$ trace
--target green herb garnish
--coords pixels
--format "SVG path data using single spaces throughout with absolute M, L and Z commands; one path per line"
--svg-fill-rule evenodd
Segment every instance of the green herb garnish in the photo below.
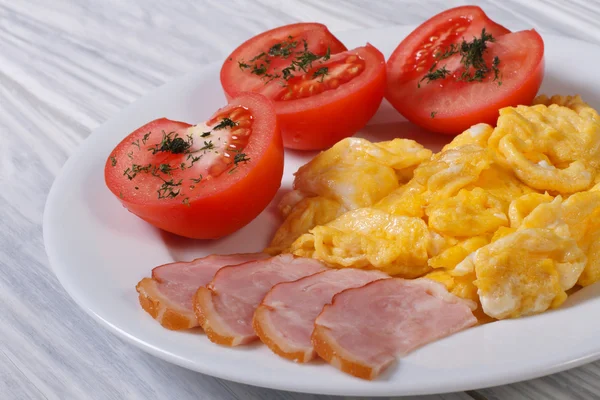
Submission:
M 456 54 L 461 56 L 460 62 L 465 69 L 456 79 L 457 81 L 474 82 L 472 81 L 482 82 L 491 70 L 495 73 L 493 81 L 498 81 L 498 85 L 502 84 L 498 67 L 500 63 L 498 56 L 495 56 L 492 62 L 491 69 L 484 60 L 484 55 L 487 50 L 487 43 L 495 41 L 494 37 L 486 32 L 483 27 L 480 38 L 474 37 L 472 41 L 468 42 L 464 40 L 459 44 L 452 44 L 441 53 L 434 55 L 436 60 L 426 75 L 419 81 L 418 88 L 424 79 L 429 83 L 434 80 L 446 78 L 451 73 L 446 68 L 446 66 L 436 69 L 438 62 Z
M 313 73 L 313 78 L 317 78 L 320 77 L 320 81 L 321 83 L 324 81 L 324 77 L 328 74 L 328 67 L 321 67 Z
M 221 122 L 212 129 L 214 130 L 218 130 L 223 129 L 227 127 L 233 128 L 233 127 L 237 126 L 237 122 L 234 121 L 229 118 L 223 118 Z
M 195 184 L 197 184 L 201 182 L 203 178 L 202 174 L 200 174 L 198 178 L 191 178 L 190 180 Z

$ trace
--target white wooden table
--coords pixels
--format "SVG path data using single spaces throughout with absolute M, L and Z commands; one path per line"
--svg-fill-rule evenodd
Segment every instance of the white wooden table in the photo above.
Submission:
M 461 1 L 389 0 L 247 0 L 186 0 L 0 0 L 0 399 L 294 399 L 328 399 L 332 397 L 271 391 L 211 378 L 168 364 L 124 343 L 97 324 L 73 303 L 50 271 L 42 242 L 42 212 L 49 187 L 65 161 L 89 132 L 147 91 L 206 63 L 223 58 L 235 46 L 259 31 L 297 21 L 317 21 L 327 24 L 332 31 L 419 23 L 443 9 L 465 3 Z M 489 1 L 479 2 L 491 17 L 514 30 L 531 28 L 600 43 L 600 3 L 589 0 Z M 428 399 L 600 399 L 600 361 L 574 370 L 531 381 L 473 392 L 432 396 Z

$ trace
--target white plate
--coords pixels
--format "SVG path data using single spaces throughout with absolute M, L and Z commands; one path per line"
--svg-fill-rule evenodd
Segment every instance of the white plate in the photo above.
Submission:
M 324 363 L 297 364 L 281 359 L 259 344 L 234 349 L 217 346 L 208 341 L 201 331 L 173 332 L 164 329 L 138 306 L 135 284 L 155 266 L 175 260 L 185 260 L 211 253 L 259 251 L 266 245 L 278 221 L 272 206 L 248 226 L 227 238 L 215 241 L 197 241 L 181 239 L 157 230 L 126 211 L 106 188 L 103 177 L 104 162 L 112 148 L 127 134 L 148 121 L 163 116 L 192 123 L 202 121 L 225 102 L 218 80 L 220 62 L 201 69 L 161 87 L 138 101 L 93 132 L 66 164 L 53 186 L 47 201 L 44 218 L 44 239 L 51 266 L 65 289 L 83 309 L 113 332 L 151 354 L 184 367 L 221 378 L 264 387 L 311 393 L 372 396 L 422 394 L 465 390 L 504 384 L 557 372 L 600 358 L 600 295 L 600 285 L 593 285 L 575 294 L 560 309 L 533 317 L 499 322 L 471 329 L 426 346 L 401 359 L 387 374 L 372 382 L 353 378 Z M 597 77 L 596 61 L 600 61 L 600 49 L 592 45 L 556 36 L 545 35 L 547 69 L 542 91 L 546 93 L 580 94 L 594 106 L 599 107 L 600 81 Z M 396 28 L 339 33 L 339 37 L 350 48 L 370 42 L 389 55 L 396 45 L 412 29 Z M 406 135 L 416 131 L 385 103 L 362 135 L 380 141 L 394 133 Z M 288 151 L 281 193 L 291 187 L 292 173 L 311 157 L 306 154 Z M 419 140 L 435 148 L 447 138 L 424 136 Z

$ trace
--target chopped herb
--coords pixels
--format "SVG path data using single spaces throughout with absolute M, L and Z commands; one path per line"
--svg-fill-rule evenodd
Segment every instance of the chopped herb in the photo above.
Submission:
M 432 111 L 430 115 L 432 117 L 430 118 L 435 118 L 435 115 L 438 113 L 436 111 Z
M 111 164 L 112 167 L 116 166 L 117 162 L 116 157 L 114 156 L 110 156 Z
M 428 73 L 419 81 L 419 86 L 421 81 L 427 80 L 426 84 L 427 83 L 429 83 L 435 80 L 442 79 L 449 75 L 451 72 L 444 66 L 435 70 L 434 69 L 436 65 L 437 64 L 433 64 Z
M 201 137 L 206 137 L 210 135 L 211 135 L 211 131 L 207 131 L 209 132 L 203 132 L 201 135 Z
M 324 77 L 328 74 L 328 67 L 321 67 L 313 73 L 313 78 L 317 78 L 320 77 L 320 81 L 321 83 L 324 81 Z
M 266 56 L 266 53 L 262 52 L 250 60 L 250 62 L 254 62 Z
M 460 62 L 465 69 L 456 79 L 457 81 L 474 82 L 472 81 L 482 82 L 490 71 L 494 71 L 494 77 L 493 81 L 498 81 L 498 85 L 502 84 L 498 67 L 500 63 L 498 56 L 495 56 L 492 62 L 491 69 L 484 59 L 484 55 L 487 50 L 487 43 L 495 41 L 494 37 L 486 32 L 483 27 L 480 38 L 474 37 L 472 41 L 468 42 L 463 39 L 460 44 L 452 44 L 442 52 L 434 55 L 436 59 L 429 71 L 419 82 L 418 88 L 421 81 L 427 80 L 427 84 L 433 80 L 446 78 L 451 73 L 444 67 L 434 70 L 438 62 L 456 54 L 461 56 Z
M 439 60 L 443 60 L 457 53 L 458 53 L 459 46 L 456 44 L 452 44 L 446 49 L 445 49 L 444 53 L 437 53 L 433 56 Z
M 189 154 L 187 158 L 187 160 L 190 160 L 191 158 L 191 162 L 188 168 L 191 168 L 194 164 L 196 162 L 200 160 L 202 156 L 194 156 L 193 154 Z
M 296 41 L 291 41 L 293 37 L 289 35 L 288 41 L 284 41 L 276 44 L 271 47 L 268 52 L 269 56 L 276 57 L 288 58 L 293 52 L 292 50 L 296 48 L 299 43 Z M 258 56 L 263 56 L 266 54 L 262 53 Z
M 187 206 L 189 207 L 190 206 L 189 201 L 189 197 L 187 197 L 183 199 L 182 203 Z
M 122 200 L 123 199 L 123 195 L 121 191 L 120 190 L 119 196 Z
M 127 152 L 127 156 L 131 159 L 133 159 L 133 152 L 129 152 L 128 154 Z
M 498 68 L 498 66 L 500 63 L 499 57 L 497 56 L 495 56 L 492 63 L 492 69 L 494 72 L 494 77 L 493 81 L 497 81 L 500 77 L 500 72 Z M 502 85 L 502 81 L 498 81 L 498 85 Z
M 240 162 L 244 162 L 245 163 L 249 161 L 251 159 L 247 157 L 245 153 L 239 153 L 234 156 L 234 164 L 237 166 Z
M 283 69 L 282 71 L 283 75 L 283 79 L 287 81 L 288 80 L 292 77 L 295 76 L 290 72 L 295 71 L 295 66 L 294 68 L 293 63 L 291 66 Z
M 237 126 L 237 122 L 234 121 L 229 118 L 223 118 L 221 122 L 212 129 L 214 130 L 218 130 L 223 129 L 227 127 L 231 127 L 232 128 L 236 126 Z
M 213 145 L 212 141 L 204 141 L 204 147 L 203 147 L 198 150 L 209 150 L 214 148 L 214 143 Z
M 314 62 L 319 61 L 323 62 L 329 60 L 331 55 L 330 47 L 327 48 L 325 55 L 321 56 L 314 53 L 309 50 L 307 41 L 303 39 L 303 50 L 295 51 L 299 44 L 297 40 L 293 40 L 293 36 L 288 36 L 287 40 L 275 44 L 269 49 L 267 53 L 262 52 L 251 59 L 248 63 L 242 60 L 238 60 L 238 65 L 242 71 L 249 69 L 251 74 L 259 76 L 264 79 L 266 84 L 276 79 L 281 78 L 286 81 L 295 76 L 293 72 L 300 71 L 307 73 L 312 67 Z M 281 69 L 281 73 L 268 73 L 268 66 L 271 62 L 271 58 L 277 57 L 287 59 L 293 56 L 293 59 L 288 67 Z M 286 86 L 285 82 L 280 82 L 282 86 Z M 323 77 L 323 73 L 316 75 Z
M 267 68 L 265 64 L 261 64 L 259 67 L 257 64 L 253 64 L 255 65 L 252 67 L 251 73 L 259 76 L 264 75 L 266 74 L 267 70 Z
M 158 168 L 160 172 L 167 174 L 170 174 L 171 170 L 172 172 L 172 168 L 169 164 L 161 163 Z
M 133 180 L 139 172 L 140 173 L 145 172 L 149 172 L 152 166 L 153 165 L 149 164 L 143 166 L 139 164 L 132 164 L 131 168 L 128 168 L 124 170 L 123 175 L 127 176 L 128 180 Z
M 197 184 L 201 182 L 203 178 L 202 174 L 200 174 L 198 178 L 193 178 L 189 179 L 194 183 Z
M 159 199 L 166 198 L 173 198 L 177 197 L 180 193 L 180 189 L 174 189 L 182 185 L 182 179 L 176 182 L 172 179 L 168 181 L 164 180 L 162 184 L 157 191 Z
M 145 134 L 142 139 L 142 143 L 145 145 L 151 134 L 151 132 L 149 132 Z
M 305 39 L 304 41 L 304 52 L 300 53 L 296 58 L 296 66 L 304 72 L 307 72 L 308 68 L 312 68 L 312 63 L 322 57 L 320 57 L 313 53 L 308 50 L 308 45 Z
M 184 162 L 181 162 L 180 164 L 180 168 L 181 170 L 185 170 L 186 168 L 186 166 Z
M 189 135 L 186 142 L 182 137 L 179 137 L 177 133 L 172 132 L 167 135 L 163 130 L 163 137 L 160 144 L 156 144 L 154 147 L 147 149 L 154 154 L 158 152 L 169 152 L 173 154 L 180 154 L 185 152 L 191 147 L 193 139 Z

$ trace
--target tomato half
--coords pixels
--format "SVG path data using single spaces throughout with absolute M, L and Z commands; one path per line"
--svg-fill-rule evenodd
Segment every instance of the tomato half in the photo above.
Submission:
M 260 94 L 248 93 L 236 97 L 204 123 L 193 126 L 183 122 L 159 119 L 142 126 L 122 140 L 111 153 L 105 165 L 105 179 L 107 186 L 128 210 L 158 228 L 186 237 L 204 239 L 218 238 L 230 234 L 252 221 L 269 203 L 279 189 L 283 173 L 284 153 L 278 122 L 270 101 Z
M 324 149 L 351 135 L 364 126 L 377 110 L 383 98 L 385 87 L 385 61 L 383 55 L 371 45 L 348 51 L 322 24 L 295 24 L 278 28 L 256 36 L 238 47 L 226 60 L 221 70 L 221 82 L 227 98 L 234 97 L 244 90 L 261 93 L 272 100 L 281 126 L 284 146 L 292 149 L 309 150 Z
M 490 20 L 480 8 L 475 6 L 465 6 L 448 10 L 433 17 L 421 25 L 401 42 L 390 57 L 387 64 L 387 76 L 386 99 L 408 120 L 431 131 L 449 134 L 457 134 L 480 122 L 495 125 L 500 108 L 522 104 L 530 105 L 540 87 L 544 72 L 544 44 L 539 34 L 533 30 L 511 33 L 504 27 Z M 474 39 L 483 40 L 483 28 L 486 35 L 491 35 L 491 40 L 486 42 L 482 55 L 486 68 L 477 68 L 468 64 L 469 50 L 476 43 Z M 467 44 L 466 50 L 461 53 L 461 45 Z M 483 74 L 477 79 L 477 69 Z

